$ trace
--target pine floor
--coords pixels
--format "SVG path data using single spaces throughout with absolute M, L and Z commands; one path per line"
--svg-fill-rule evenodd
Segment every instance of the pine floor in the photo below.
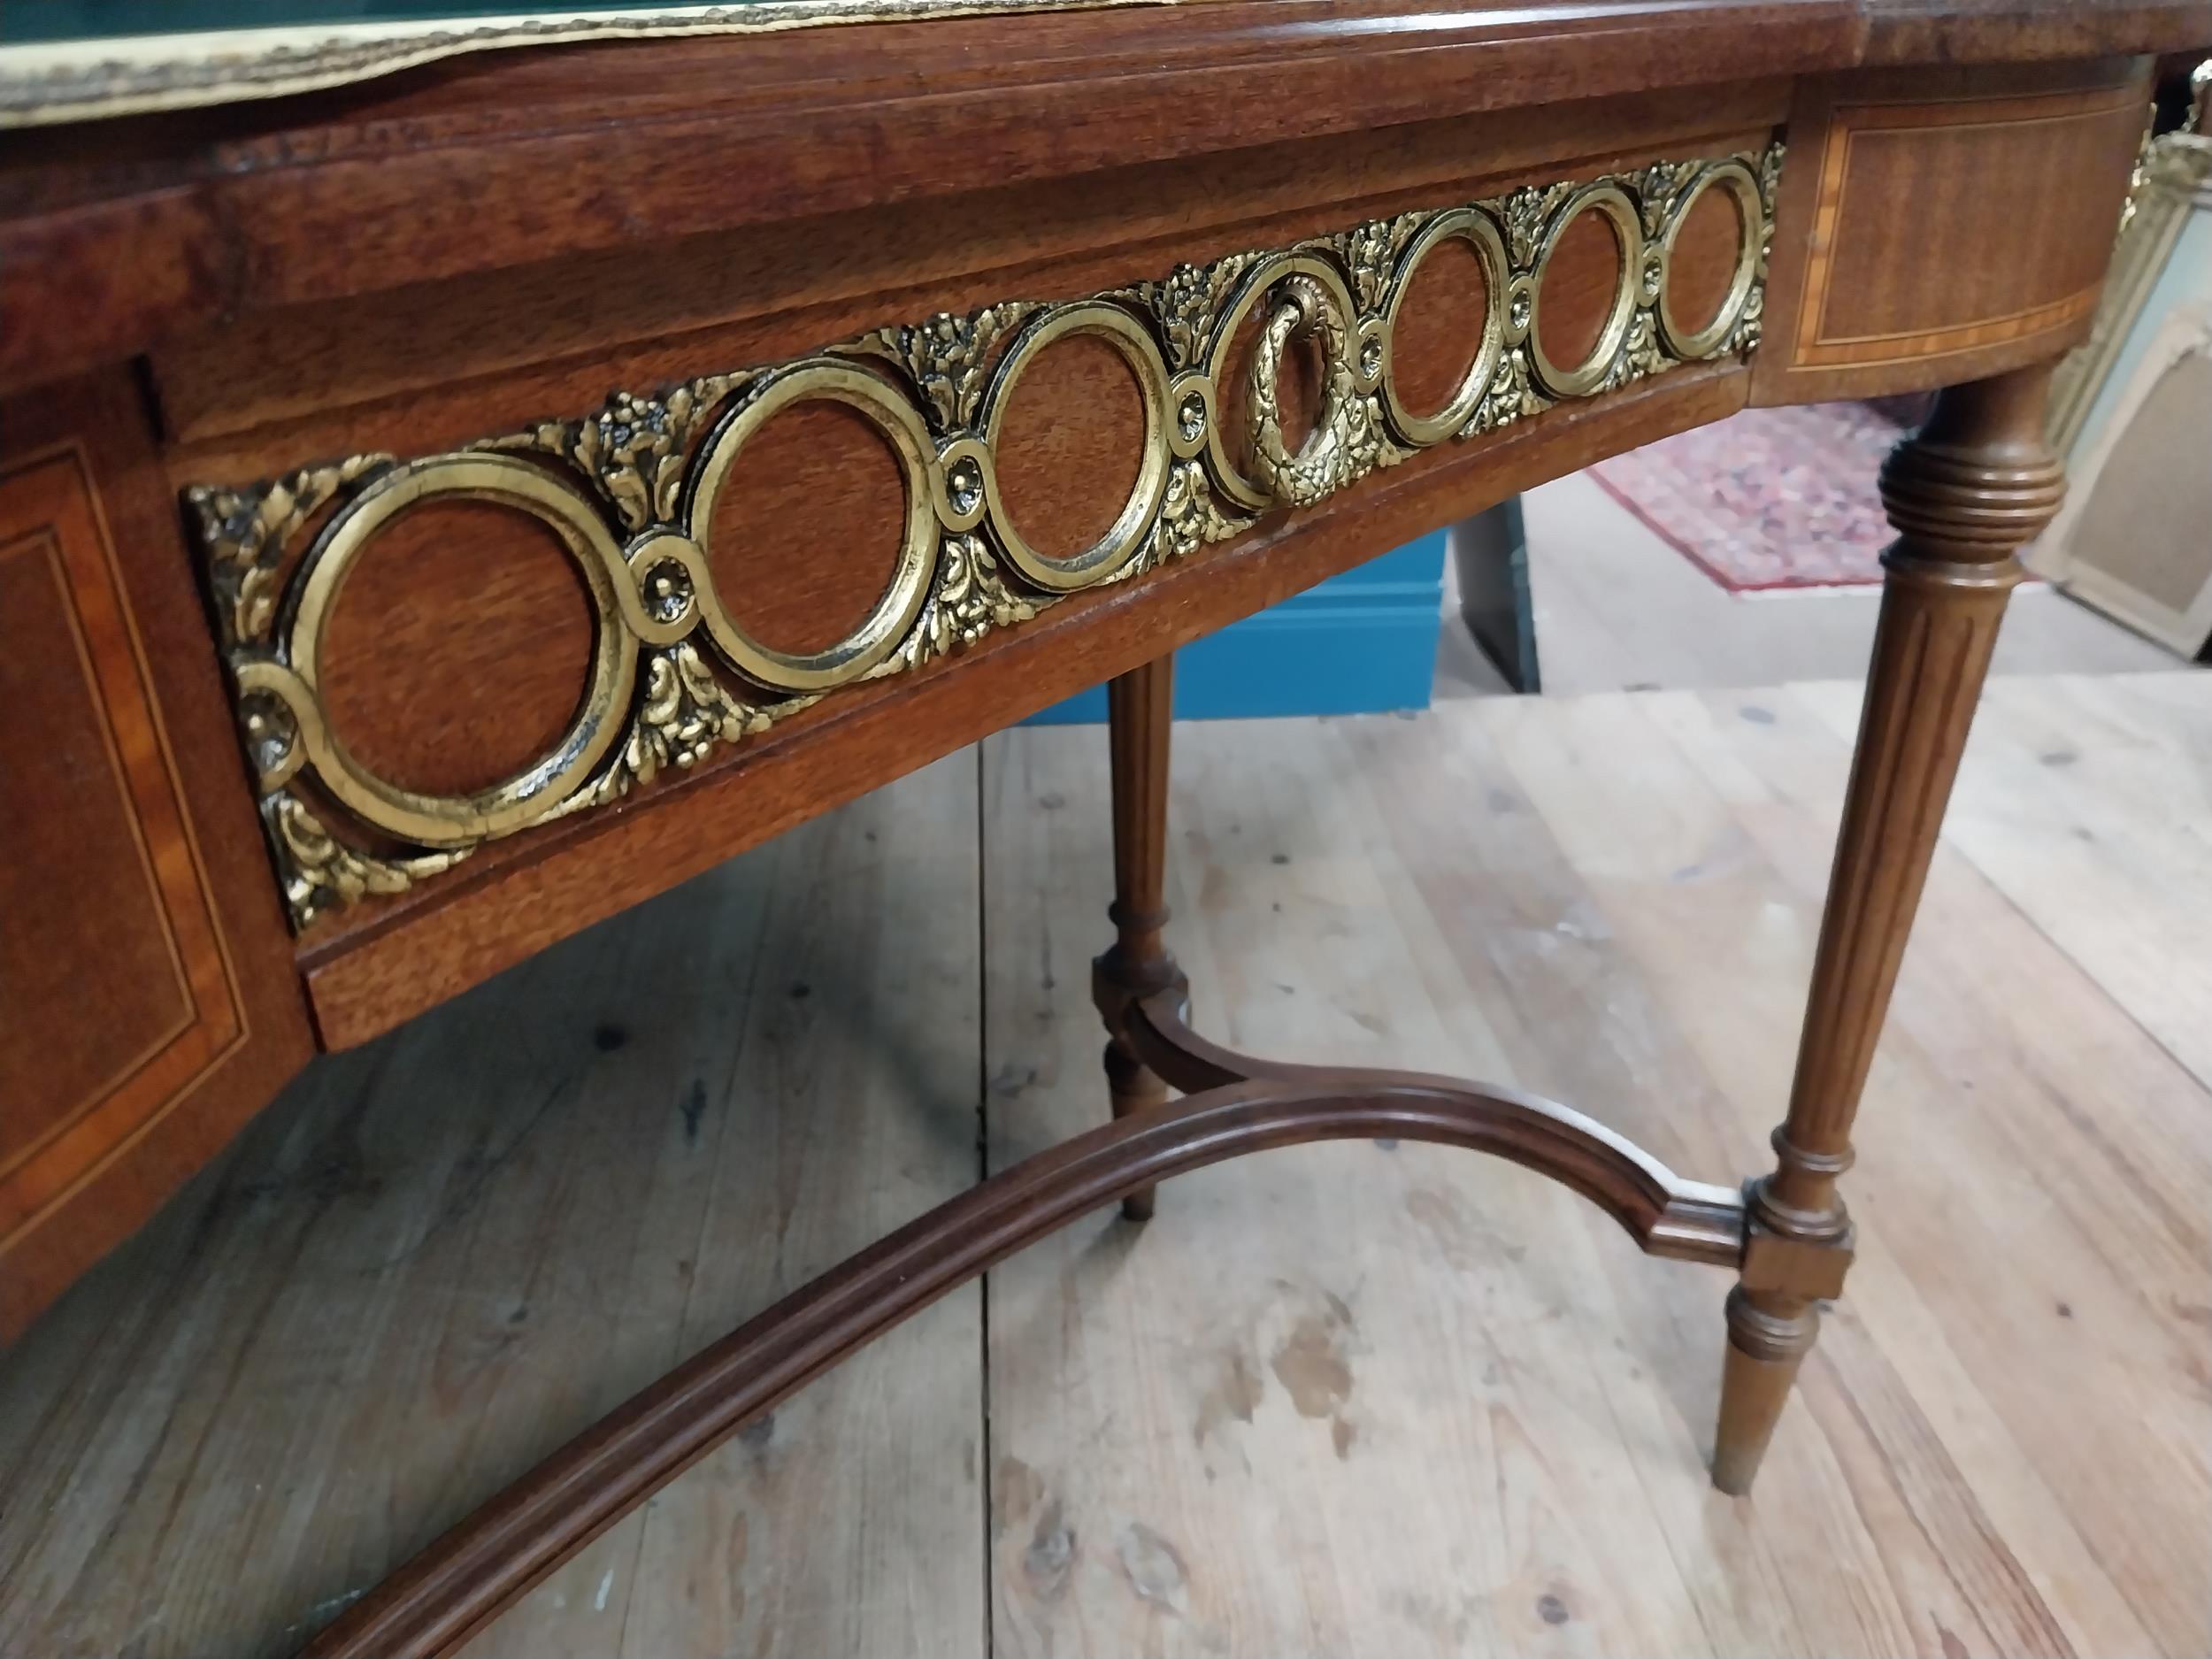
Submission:
M 1879 599 L 1878 585 L 1735 595 L 1720 587 L 1585 473 L 1578 472 L 1540 486 L 1522 495 L 1542 689 L 1550 695 L 1619 689 L 1754 687 L 1809 680 L 1861 679 Z M 1992 667 L 1999 674 L 2162 672 L 2177 666 L 2174 656 L 2038 580 L 2013 591 Z M 1503 693 L 1506 683 L 1459 626 L 1448 625 L 1440 640 L 1435 695 L 1441 699 Z
M 1751 1500 L 1721 1498 L 1703 1477 L 1722 1349 L 1722 1273 L 1643 1259 L 1595 1210 L 1532 1175 L 1461 1152 L 1358 1142 L 1273 1153 L 1171 1182 L 1148 1228 L 1099 1215 L 1018 1257 L 810 1388 L 612 1531 L 475 1643 L 473 1659 L 721 1655 L 2199 1655 L 2212 1645 L 2212 676 L 2185 672 L 1999 679 L 1978 728 L 1871 1088 L 1849 1188 L 1862 1251 Z M 1086 962 L 1107 935 L 1104 740 L 1094 727 L 995 738 L 549 953 L 387 1040 L 318 1066 L 151 1225 L 0 1360 L 0 1652 L 13 1659 L 280 1655 L 442 1526 L 672 1362 L 878 1233 L 1104 1112 Z M 1171 926 L 1205 1028 L 1260 1051 L 1470 1072 L 1520 1082 L 1594 1111 L 1696 1178 L 1752 1171 L 1783 1098 L 1857 694 L 1822 685 L 1448 702 L 1431 716 L 1192 726 L 1178 733 Z

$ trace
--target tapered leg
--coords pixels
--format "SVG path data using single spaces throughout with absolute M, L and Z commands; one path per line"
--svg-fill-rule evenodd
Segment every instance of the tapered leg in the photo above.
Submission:
M 1094 962 L 1093 995 L 1110 1034 L 1104 1061 L 1114 1118 L 1162 1105 L 1167 1094 L 1164 1083 L 1136 1057 L 1125 1035 L 1127 1010 L 1136 1000 L 1167 988 L 1183 989 L 1185 979 L 1162 940 L 1169 913 L 1164 901 L 1173 658 L 1170 654 L 1113 680 L 1108 685 L 1116 896 L 1109 912 L 1117 930 L 1117 941 Z M 1148 1219 L 1153 1210 L 1154 1189 L 1147 1187 L 1124 1199 L 1124 1214 L 1133 1220 Z
M 1839 1294 L 1850 1257 L 1851 1225 L 1835 1184 L 1851 1161 L 1849 1134 L 2008 592 L 2021 574 L 2014 553 L 2055 515 L 2063 490 L 2062 471 L 2041 438 L 2048 365 L 1946 390 L 1926 427 L 1895 450 L 1881 473 L 1882 499 L 1899 538 L 1886 556 L 1886 578 L 1855 755 L 1823 920 L 1786 1120 L 1773 1134 L 1777 1168 L 1747 1192 L 1747 1237 L 1740 1282 L 1727 1302 L 1728 1347 L 1713 1468 L 1714 1484 L 1730 1494 L 1748 1490 L 1801 1362 L 1816 1337 L 1819 1302 Z

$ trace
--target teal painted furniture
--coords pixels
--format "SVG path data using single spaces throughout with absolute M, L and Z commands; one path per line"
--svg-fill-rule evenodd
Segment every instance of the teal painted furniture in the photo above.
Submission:
M 1440 529 L 1194 643 L 1177 653 L 1173 712 L 1176 718 L 1216 718 L 1353 713 L 1423 709 L 1430 704 L 1440 621 L 1447 534 Z M 1107 699 L 1102 684 L 1033 716 L 1033 724 L 1104 722 Z

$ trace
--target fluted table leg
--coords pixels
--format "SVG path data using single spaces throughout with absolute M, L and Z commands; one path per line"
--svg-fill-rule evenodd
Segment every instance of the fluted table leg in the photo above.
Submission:
M 1748 1490 L 1801 1362 L 1817 1335 L 1818 1303 L 1839 1294 L 1851 1256 L 1851 1225 L 1835 1184 L 1852 1159 L 1849 1135 L 2009 590 L 2021 577 L 2015 552 L 2053 518 L 2063 494 L 2062 471 L 2041 437 L 2049 365 L 1947 389 L 1927 426 L 1893 452 L 1881 472 L 1881 496 L 1899 538 L 1885 557 L 1886 577 L 1855 759 L 1817 948 L 1787 1118 L 1772 1136 L 1778 1166 L 1747 1193 L 1747 1239 L 1741 1276 L 1726 1305 L 1729 1341 L 1713 1467 L 1714 1484 L 1730 1494 Z
M 1110 1035 L 1103 1059 L 1115 1118 L 1164 1104 L 1167 1091 L 1164 1081 L 1141 1060 L 1125 1035 L 1128 1012 L 1137 1001 L 1163 990 L 1183 990 L 1187 982 L 1164 942 L 1163 931 L 1169 916 L 1164 893 L 1173 659 L 1171 654 L 1111 680 L 1108 686 L 1116 895 L 1109 913 L 1117 928 L 1117 941 L 1094 962 L 1093 994 Z M 1153 1212 L 1155 1191 L 1148 1186 L 1125 1197 L 1123 1213 L 1133 1220 L 1147 1220 Z

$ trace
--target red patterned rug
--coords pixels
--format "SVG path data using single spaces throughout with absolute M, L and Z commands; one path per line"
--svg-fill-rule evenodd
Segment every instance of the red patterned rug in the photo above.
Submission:
M 1798 407 L 1748 410 L 1722 422 L 1684 433 L 1596 465 L 1589 470 L 1601 487 L 1723 587 L 1735 592 L 1879 584 L 1879 556 L 1893 536 L 1880 506 L 1875 481 L 1882 457 L 1925 415 L 1927 399 L 1900 398 Z

